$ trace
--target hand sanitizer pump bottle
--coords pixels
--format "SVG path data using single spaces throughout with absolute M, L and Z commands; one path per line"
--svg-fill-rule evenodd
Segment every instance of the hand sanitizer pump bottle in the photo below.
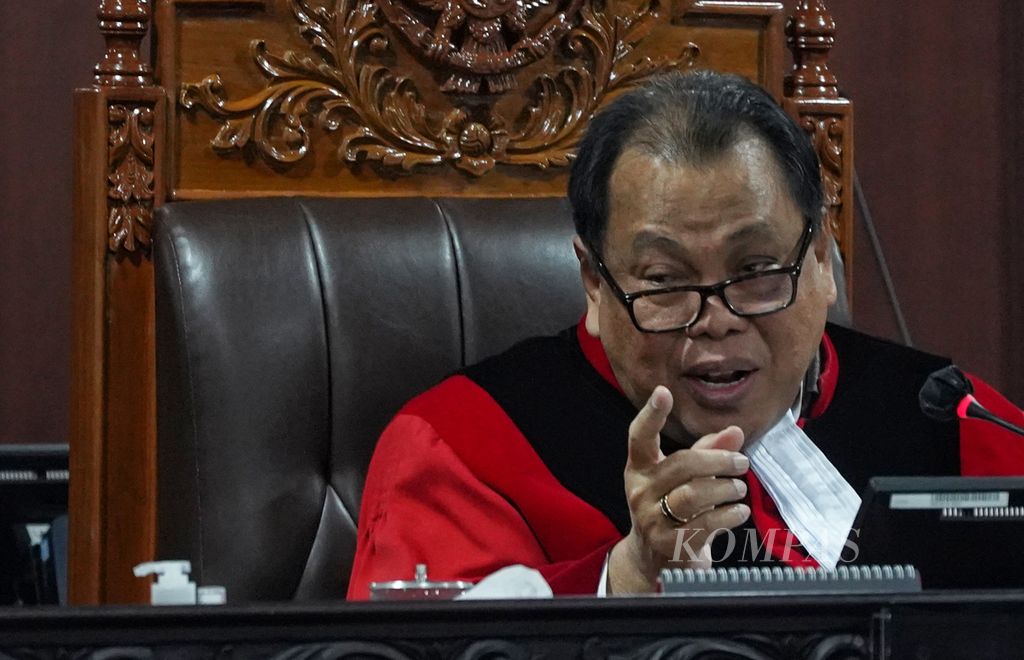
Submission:
M 195 605 L 197 601 L 197 593 L 196 584 L 188 579 L 192 567 L 189 561 L 156 561 L 139 564 L 133 568 L 136 577 L 142 577 L 150 575 L 156 575 L 157 579 L 151 586 L 151 605 Z

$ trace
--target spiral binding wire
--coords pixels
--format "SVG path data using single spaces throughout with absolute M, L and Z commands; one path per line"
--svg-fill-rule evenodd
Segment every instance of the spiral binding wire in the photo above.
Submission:
M 783 593 L 885 593 L 921 591 L 920 576 L 912 565 L 902 565 L 876 565 L 840 566 L 836 568 L 752 567 L 693 569 L 663 569 L 659 578 L 662 592 L 667 595 L 698 595 L 752 593 L 778 594 Z

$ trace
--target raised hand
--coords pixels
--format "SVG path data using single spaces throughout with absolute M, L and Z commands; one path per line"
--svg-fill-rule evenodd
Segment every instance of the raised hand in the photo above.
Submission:
M 626 495 L 632 522 L 631 531 L 611 550 L 609 562 L 609 592 L 614 593 L 634 593 L 654 591 L 658 572 L 664 567 L 706 567 L 710 565 L 710 543 L 716 532 L 742 524 L 750 514 L 749 506 L 735 502 L 746 494 L 746 482 L 731 477 L 742 476 L 749 467 L 748 459 L 739 452 L 743 442 L 743 433 L 738 427 L 732 426 L 701 438 L 689 449 L 678 451 L 667 457 L 660 451 L 660 433 L 673 407 L 671 391 L 658 385 L 630 425 L 628 458 L 624 473 Z

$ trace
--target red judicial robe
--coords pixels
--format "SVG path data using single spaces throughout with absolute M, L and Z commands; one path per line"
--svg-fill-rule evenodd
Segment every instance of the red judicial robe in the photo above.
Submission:
M 406 404 L 382 434 L 372 459 L 362 498 L 357 546 L 348 598 L 367 599 L 369 582 L 410 578 L 416 563 L 426 563 L 432 579 L 478 579 L 504 566 L 518 563 L 539 569 L 557 594 L 594 594 L 608 550 L 630 529 L 622 475 L 627 449 L 627 427 L 637 412 L 620 390 L 599 341 L 587 335 L 581 323 L 557 336 L 529 340 L 451 377 Z M 940 425 L 918 411 L 917 395 L 927 375 L 950 361 L 830 324 L 821 344 L 818 394 L 798 423 L 859 493 L 875 475 L 1024 475 L 1024 442 L 998 426 L 972 419 Z M 814 565 L 814 561 L 792 550 L 793 544 L 775 506 L 751 472 L 747 500 L 753 514 L 745 526 L 774 541 L 763 561 Z M 979 378 L 970 376 L 979 403 L 1021 426 L 1024 414 Z M 666 454 L 674 449 L 668 440 L 662 442 Z

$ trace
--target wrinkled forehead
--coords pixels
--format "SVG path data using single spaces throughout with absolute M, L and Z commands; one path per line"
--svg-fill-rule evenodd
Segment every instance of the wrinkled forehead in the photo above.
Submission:
M 786 240 L 798 236 L 804 225 L 804 220 L 774 157 L 759 139 L 747 138 L 722 151 L 717 158 L 696 164 L 670 159 L 643 149 L 629 148 L 618 160 L 609 181 L 609 216 L 604 241 L 605 246 L 631 247 L 622 243 L 658 241 L 660 236 L 673 236 L 700 244 L 735 240 L 768 239 Z

